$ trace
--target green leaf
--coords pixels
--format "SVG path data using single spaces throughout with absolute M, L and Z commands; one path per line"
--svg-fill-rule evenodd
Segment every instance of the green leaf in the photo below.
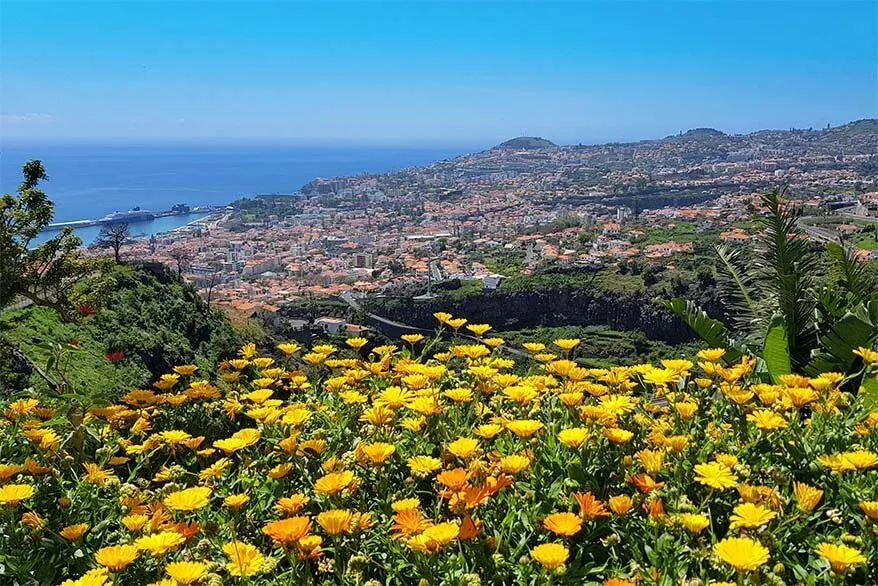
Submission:
M 878 375 L 874 372 L 863 377 L 859 391 L 863 396 L 863 405 L 867 411 L 872 411 L 878 409 Z
M 727 352 L 725 358 L 729 362 L 736 362 L 742 356 L 742 352 L 732 346 L 730 342 L 727 328 L 722 322 L 708 316 L 706 312 L 693 302 L 679 298 L 674 298 L 670 300 L 659 300 L 660 304 L 677 315 L 707 344 L 712 347 L 726 348 Z
M 783 374 L 787 374 L 791 372 L 791 361 L 786 326 L 783 316 L 775 315 L 771 321 L 765 339 L 763 349 L 763 359 L 765 363 L 772 380 L 775 384 L 779 383 L 779 376 Z
M 872 343 L 878 336 L 878 302 L 873 301 L 868 303 L 859 305 L 836 321 L 829 329 L 820 335 L 820 350 L 808 365 L 807 372 L 812 375 L 832 371 L 849 373 L 857 357 L 851 352 L 858 347 L 870 347 Z

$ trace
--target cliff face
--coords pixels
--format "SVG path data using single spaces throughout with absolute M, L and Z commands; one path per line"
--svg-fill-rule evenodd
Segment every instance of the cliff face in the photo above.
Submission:
M 445 300 L 426 302 L 415 302 L 410 299 L 386 301 L 374 300 L 369 303 L 370 310 L 383 316 L 418 327 L 433 328 L 436 324 L 433 312 L 444 311 L 468 318 L 471 322 L 492 324 L 498 331 L 543 326 L 588 325 L 606 326 L 616 330 L 641 331 L 649 338 L 675 344 L 693 341 L 697 338 L 679 318 L 659 306 L 644 293 L 600 293 L 572 287 L 560 287 L 533 292 L 519 292 L 509 293 L 499 290 L 472 297 L 456 303 Z M 722 315 L 721 308 L 707 306 L 706 310 L 712 315 Z

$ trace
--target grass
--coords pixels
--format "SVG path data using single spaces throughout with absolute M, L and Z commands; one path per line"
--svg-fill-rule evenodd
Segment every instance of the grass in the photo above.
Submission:
M 47 343 L 59 344 L 77 342 L 79 347 L 74 352 L 64 373 L 75 389 L 119 388 L 131 388 L 148 383 L 151 374 L 139 361 L 128 359 L 114 365 L 105 356 L 107 351 L 98 328 L 87 320 L 75 324 L 63 323 L 52 309 L 38 307 L 29 307 L 24 309 L 8 311 L 0 314 L 0 329 L 9 339 L 17 344 L 33 363 L 44 369 L 53 353 L 52 349 L 47 347 Z M 48 389 L 45 381 L 34 373 L 29 384 L 42 392 Z
M 510 345 L 517 346 L 526 341 L 541 342 L 551 347 L 552 352 L 558 351 L 552 344 L 553 340 L 561 338 L 578 338 L 583 341 L 576 352 L 580 363 L 591 368 L 603 368 L 646 361 L 656 362 L 664 358 L 693 357 L 698 348 L 697 344 L 673 345 L 647 338 L 643 333 L 614 330 L 603 326 L 563 326 L 561 327 L 542 327 L 502 332 L 501 335 Z

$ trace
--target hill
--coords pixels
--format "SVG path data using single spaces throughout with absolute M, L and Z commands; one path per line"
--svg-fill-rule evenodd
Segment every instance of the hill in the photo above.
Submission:
M 491 150 L 505 149 L 524 150 L 533 150 L 545 148 L 552 148 L 557 147 L 557 145 L 546 139 L 539 137 L 516 137 L 493 147 Z
M 103 301 L 94 314 L 72 323 L 64 323 L 52 309 L 33 306 L 5 311 L 0 316 L 0 332 L 11 344 L 3 345 L 5 355 L 11 356 L 15 345 L 39 368 L 47 370 L 51 378 L 57 382 L 64 375 L 77 391 L 108 391 L 135 388 L 149 384 L 149 380 L 176 364 L 193 363 L 206 370 L 233 351 L 238 341 L 231 325 L 220 312 L 209 309 L 191 287 L 165 268 L 120 266 L 113 269 Z M 21 387 L 23 364 L 5 360 L 0 367 L 0 393 L 4 387 Z M 47 383 L 34 372 L 25 372 L 29 377 L 28 384 L 43 389 Z M 59 365 L 49 366 L 59 353 L 68 357 Z

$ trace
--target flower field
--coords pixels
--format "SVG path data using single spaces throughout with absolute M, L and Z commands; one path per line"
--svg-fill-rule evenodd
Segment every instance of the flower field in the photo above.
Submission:
M 374 347 L 363 337 L 306 349 L 282 343 L 271 356 L 260 356 L 251 344 L 209 374 L 183 364 L 148 388 L 132 390 L 111 404 L 89 405 L 77 396 L 16 396 L 0 402 L 0 583 L 103 584 L 602 584 L 607 586 L 745 584 L 877 584 L 878 576 L 878 411 L 869 412 L 863 396 L 843 391 L 843 374 L 783 375 L 771 385 L 748 356 L 737 364 L 725 364 L 722 350 L 704 349 L 694 361 L 677 359 L 614 369 L 587 369 L 575 363 L 578 339 L 525 345 L 529 357 L 507 354 L 489 327 L 437 313 L 441 330 L 467 330 L 479 339 L 407 336 L 396 344 Z M 868 382 L 876 375 L 878 352 L 858 349 Z

